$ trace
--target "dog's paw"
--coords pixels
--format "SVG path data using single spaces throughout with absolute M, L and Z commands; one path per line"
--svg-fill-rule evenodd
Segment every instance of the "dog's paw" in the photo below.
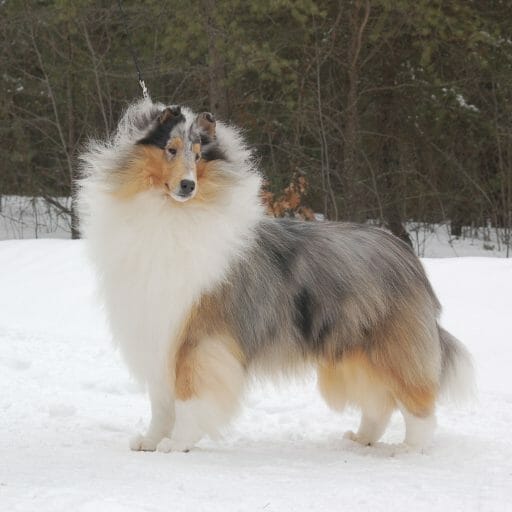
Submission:
M 158 444 L 156 449 L 161 452 L 165 453 L 174 452 L 188 452 L 193 447 L 193 443 L 182 442 L 166 437 L 164 437 Z
M 152 439 L 154 438 L 144 436 L 140 434 L 138 434 L 129 440 L 129 446 L 132 451 L 155 451 L 158 444 L 158 440 Z
M 344 438 L 360 444 L 364 446 L 367 446 L 372 444 L 372 442 L 368 439 L 350 430 L 345 432 L 343 436 Z

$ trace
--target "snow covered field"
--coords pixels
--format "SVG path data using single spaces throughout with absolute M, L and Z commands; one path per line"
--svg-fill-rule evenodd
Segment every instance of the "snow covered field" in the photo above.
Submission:
M 422 454 L 403 453 L 392 446 L 362 447 L 342 438 L 343 431 L 357 427 L 357 415 L 349 410 L 341 416 L 330 411 L 317 395 L 313 378 L 280 387 L 255 385 L 239 418 L 219 441 L 205 440 L 191 453 L 135 453 L 128 450 L 128 437 L 145 426 L 149 415 L 147 400 L 131 381 L 111 346 L 94 294 L 93 279 L 80 241 L 48 240 L 0 241 L 0 496 L 0 511 L 133 512 L 161 510 L 188 511 L 357 511 L 509 511 L 512 505 L 512 307 L 512 260 L 492 258 L 427 259 L 423 260 L 444 307 L 443 324 L 466 343 L 474 355 L 478 374 L 479 395 L 476 404 L 464 409 L 442 406 L 439 412 L 439 427 L 433 445 Z M 402 441 L 403 423 L 397 414 L 383 440 L 388 444 Z

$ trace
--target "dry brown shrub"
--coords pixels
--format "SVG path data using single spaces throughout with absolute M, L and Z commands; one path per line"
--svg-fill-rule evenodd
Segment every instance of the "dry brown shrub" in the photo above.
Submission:
M 308 190 L 309 184 L 305 176 L 297 174 L 294 174 L 288 186 L 278 195 L 268 190 L 268 182 L 265 181 L 261 194 L 264 203 L 268 214 L 277 217 L 286 217 L 299 218 L 305 220 L 315 220 L 315 216 L 313 210 L 309 207 L 305 205 L 305 199 Z

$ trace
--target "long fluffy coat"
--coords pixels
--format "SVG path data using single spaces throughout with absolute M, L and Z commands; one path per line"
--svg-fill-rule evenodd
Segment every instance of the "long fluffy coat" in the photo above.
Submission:
M 406 421 L 406 444 L 420 446 L 427 444 L 435 426 L 435 404 L 443 390 L 471 387 L 471 360 L 462 345 L 437 324 L 440 307 L 419 260 L 405 244 L 383 230 L 363 225 L 271 219 L 265 216 L 259 200 L 260 176 L 238 130 L 217 122 L 207 113 L 197 116 L 190 111 L 143 101 L 129 107 L 116 132 L 107 142 L 92 142 L 82 157 L 82 178 L 79 183 L 82 227 L 97 274 L 112 333 L 133 375 L 148 386 L 152 409 L 152 421 L 147 433 L 132 440 L 131 447 L 137 450 L 188 450 L 206 433 L 214 432 L 235 412 L 248 374 L 255 372 L 262 375 L 289 374 L 312 366 L 318 373 L 319 389 L 329 405 L 340 410 L 349 402 L 361 408 L 362 418 L 358 433 L 348 433 L 349 438 L 368 445 L 379 440 L 394 409 L 399 407 Z

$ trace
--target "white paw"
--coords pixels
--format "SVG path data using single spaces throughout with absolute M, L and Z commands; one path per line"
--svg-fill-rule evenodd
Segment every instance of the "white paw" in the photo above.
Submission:
M 358 443 L 362 445 L 367 446 L 372 444 L 371 440 L 354 432 L 350 430 L 344 433 L 343 437 L 350 440 Z
M 193 447 L 194 443 L 191 443 L 180 441 L 166 437 L 164 437 L 158 444 L 156 448 L 158 451 L 166 453 L 173 452 L 187 452 Z
M 130 439 L 129 446 L 131 450 L 136 451 L 155 451 L 158 443 L 158 441 L 153 438 L 144 436 L 138 433 L 137 435 Z

